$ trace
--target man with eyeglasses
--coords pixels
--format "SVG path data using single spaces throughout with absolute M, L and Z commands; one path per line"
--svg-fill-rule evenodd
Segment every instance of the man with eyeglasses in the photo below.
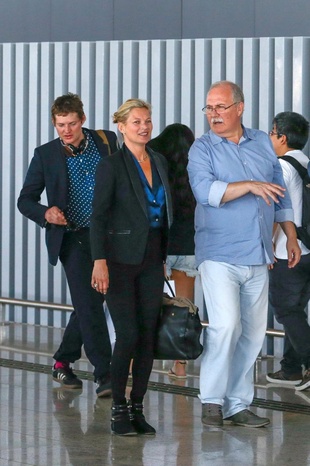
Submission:
M 285 238 L 281 229 L 278 225 L 273 236 L 275 262 L 269 274 L 270 278 L 269 299 L 275 316 L 278 322 L 284 326 L 285 334 L 283 358 L 280 363 L 281 369 L 273 373 L 268 373 L 266 377 L 269 382 L 275 383 L 285 386 L 295 386 L 297 392 L 304 390 L 310 386 L 310 330 L 305 309 L 310 298 L 310 250 L 300 241 L 301 255 L 300 263 L 293 269 L 288 269 L 287 265 L 286 246 Z M 309 122 L 300 114 L 288 111 L 277 114 L 273 120 L 273 128 L 269 133 L 274 149 L 279 159 L 287 189 L 290 195 L 294 212 L 294 221 L 297 227 L 301 226 L 302 220 L 302 180 L 297 171 L 286 157 L 292 157 L 306 169 L 310 159 L 302 151 L 308 140 L 309 134 Z M 304 374 L 301 370 L 304 365 Z
M 202 423 L 208 427 L 220 427 L 225 423 L 249 427 L 261 427 L 269 424 L 269 419 L 257 416 L 248 409 L 254 398 L 254 365 L 263 343 L 267 322 L 268 294 L 268 264 L 273 263 L 272 230 L 274 221 L 279 222 L 287 237 L 288 268 L 294 267 L 300 259 L 300 249 L 297 242 L 290 199 L 286 192 L 281 167 L 274 152 L 268 135 L 262 131 L 245 128 L 241 121 L 244 108 L 244 96 L 239 86 L 229 81 L 221 81 L 213 84 L 208 91 L 205 111 L 211 129 L 195 141 L 190 150 L 188 169 L 191 186 L 197 202 L 195 222 L 195 253 L 208 314 L 209 326 L 206 332 L 204 350 L 201 361 L 200 382 L 200 397 L 202 404 Z

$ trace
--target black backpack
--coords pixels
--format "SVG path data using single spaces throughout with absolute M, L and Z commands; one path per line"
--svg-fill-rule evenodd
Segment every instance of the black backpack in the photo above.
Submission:
M 307 169 L 298 162 L 294 157 L 290 156 L 282 156 L 281 159 L 285 160 L 291 164 L 297 171 L 303 182 L 302 189 L 302 227 L 296 227 L 297 235 L 298 239 L 310 250 L 310 177 Z

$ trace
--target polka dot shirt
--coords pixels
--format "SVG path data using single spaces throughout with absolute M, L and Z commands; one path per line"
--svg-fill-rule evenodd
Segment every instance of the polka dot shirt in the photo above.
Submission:
M 83 153 L 79 153 L 75 156 L 66 157 L 66 161 L 68 170 L 69 186 L 69 199 L 68 206 L 66 210 L 66 217 L 69 222 L 68 230 L 74 230 L 86 227 L 89 227 L 95 180 L 95 173 L 97 165 L 101 158 L 97 148 L 89 132 L 84 131 L 88 140 L 87 146 Z

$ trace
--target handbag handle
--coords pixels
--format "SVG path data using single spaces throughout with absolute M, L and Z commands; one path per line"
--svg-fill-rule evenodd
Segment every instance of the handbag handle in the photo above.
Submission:
M 170 284 L 168 279 L 165 277 L 165 282 L 169 289 L 172 295 L 172 297 L 175 297 L 175 294 Z

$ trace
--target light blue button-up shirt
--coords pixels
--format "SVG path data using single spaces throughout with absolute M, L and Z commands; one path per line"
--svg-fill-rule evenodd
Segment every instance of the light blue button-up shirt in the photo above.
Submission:
M 226 203 L 220 203 L 229 183 L 248 180 L 270 182 L 285 186 L 281 167 L 273 149 L 268 135 L 262 131 L 245 128 L 238 145 L 210 131 L 195 141 L 190 150 L 188 168 L 190 183 L 197 202 L 195 217 L 195 251 L 197 266 L 206 259 L 238 265 L 257 265 L 273 262 L 272 239 L 273 222 L 293 221 L 293 212 L 289 195 L 285 191 L 285 198 L 279 197 L 279 204 L 275 203 L 270 198 L 271 206 L 267 205 L 263 198 L 250 193 Z

